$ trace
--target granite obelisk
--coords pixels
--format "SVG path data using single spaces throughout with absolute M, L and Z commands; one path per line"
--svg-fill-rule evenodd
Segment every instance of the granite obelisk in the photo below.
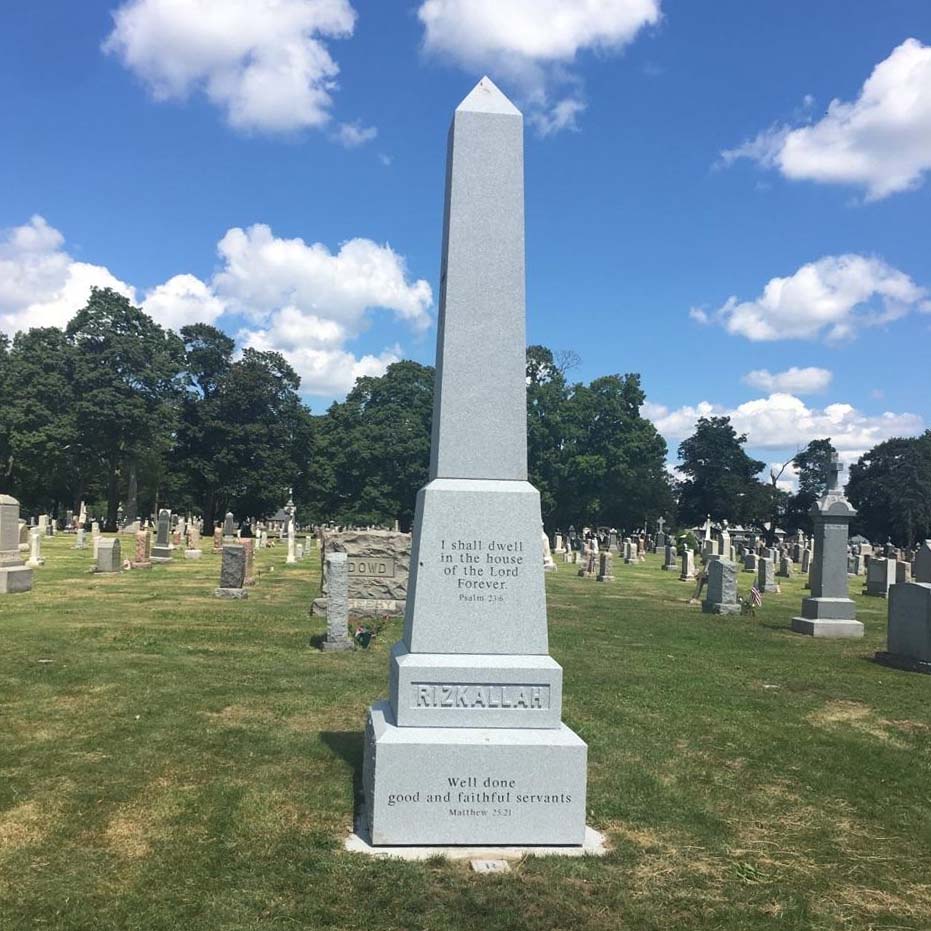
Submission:
M 584 844 L 587 746 L 561 722 L 562 669 L 548 654 L 546 606 L 540 544 L 540 493 L 527 481 L 523 163 L 523 116 L 488 78 L 483 78 L 455 111 L 449 141 L 430 481 L 417 496 L 411 572 L 403 638 L 391 651 L 389 699 L 369 709 L 363 770 L 367 828 L 373 845 Z

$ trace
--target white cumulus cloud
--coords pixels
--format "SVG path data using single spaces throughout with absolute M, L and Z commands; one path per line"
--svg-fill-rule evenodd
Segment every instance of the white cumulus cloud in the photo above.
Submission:
M 41 216 L 35 215 L 25 224 L 3 232 L 0 236 L 0 331 L 12 335 L 18 331 L 38 327 L 64 327 L 76 311 L 86 304 L 92 287 L 109 287 L 135 301 L 135 289 L 117 278 L 105 267 L 74 260 L 64 249 L 64 236 Z
M 825 257 L 804 265 L 790 276 L 772 278 L 757 298 L 744 302 L 733 296 L 712 315 L 690 311 L 692 318 L 703 322 L 718 321 L 731 333 L 741 335 L 753 341 L 770 341 L 784 339 L 813 340 L 823 336 L 832 341 L 853 338 L 860 329 L 893 321 L 914 310 L 931 311 L 927 288 L 918 285 L 905 273 L 889 265 L 880 258 L 847 254 Z
M 372 311 L 386 310 L 418 335 L 431 326 L 432 291 L 427 280 L 410 278 L 404 258 L 391 248 L 360 237 L 347 241 L 334 254 L 323 244 L 276 237 L 268 226 L 257 224 L 246 229 L 230 228 L 216 246 L 222 265 L 207 282 L 189 273 L 178 274 L 145 292 L 141 308 L 163 326 L 176 330 L 187 324 L 202 322 L 236 328 L 239 345 L 284 353 L 301 376 L 304 393 L 333 397 L 347 392 L 358 376 L 382 374 L 387 366 L 403 357 L 397 342 L 376 353 L 354 354 L 350 344 L 368 328 Z M 92 286 L 110 287 L 137 303 L 137 289 L 115 277 L 106 267 L 76 261 L 64 250 L 64 236 L 38 215 L 25 224 L 0 234 L 0 332 L 10 333 L 39 326 L 65 327 L 75 312 L 86 304 Z
M 486 72 L 513 82 L 519 89 L 522 102 L 529 107 L 528 117 L 543 135 L 576 127 L 576 118 L 585 108 L 577 79 L 570 70 L 576 56 L 583 50 L 615 51 L 630 43 L 642 29 L 660 20 L 660 0 L 486 0 L 423 0 L 417 12 L 424 27 L 424 46 L 427 51 L 450 59 L 472 73 Z
M 681 440 L 693 433 L 699 417 L 728 416 L 738 434 L 748 434 L 748 446 L 763 449 L 787 449 L 802 448 L 814 439 L 830 437 L 833 444 L 848 462 L 854 459 L 871 447 L 891 437 L 917 435 L 924 429 L 923 419 L 915 413 L 885 412 L 879 415 L 869 415 L 846 403 L 833 403 L 821 408 L 808 407 L 798 396 L 777 391 L 767 397 L 751 400 L 732 408 L 703 401 L 673 409 L 654 403 L 644 404 L 644 414 L 651 419 L 673 449 Z
M 865 188 L 867 200 L 875 200 L 918 186 L 931 167 L 931 47 L 910 37 L 875 67 L 856 100 L 849 102 L 836 99 L 831 102 L 824 117 L 815 123 L 800 126 L 776 125 L 736 148 L 721 153 L 726 164 L 747 157 L 768 168 L 775 168 L 788 178 L 855 185 Z
M 124 65 L 144 82 L 156 100 L 182 100 L 199 91 L 204 93 L 211 103 L 223 110 L 229 124 L 238 130 L 277 133 L 324 126 L 329 121 L 338 68 L 323 39 L 350 37 L 357 17 L 348 0 L 127 0 L 113 13 L 114 27 L 102 48 L 118 56 Z
M 194 275 L 188 274 L 179 274 L 149 291 L 140 308 L 162 326 L 178 331 L 181 327 L 196 322 L 214 324 L 225 310 L 225 305 L 213 292 L 210 287 Z
M 404 260 L 387 245 L 380 245 L 368 239 L 350 239 L 335 254 L 322 244 L 275 237 L 270 228 L 259 223 L 247 229 L 230 229 L 217 246 L 224 267 L 213 277 L 213 288 L 229 309 L 246 317 L 252 323 L 239 331 L 238 340 L 248 347 L 279 350 L 291 361 L 302 378 L 304 391 L 329 397 L 346 392 L 360 374 L 381 374 L 389 363 L 399 360 L 400 349 L 394 346 L 377 355 L 354 356 L 345 346 L 365 330 L 370 309 L 387 309 L 417 332 L 423 332 L 431 323 L 432 290 L 425 280 L 410 281 Z
M 832 380 L 832 372 L 826 369 L 817 367 L 808 367 L 802 368 L 794 366 L 783 372 L 772 373 L 765 369 L 754 370 L 743 376 L 744 383 L 768 393 L 781 392 L 799 395 L 821 392 L 829 386 Z

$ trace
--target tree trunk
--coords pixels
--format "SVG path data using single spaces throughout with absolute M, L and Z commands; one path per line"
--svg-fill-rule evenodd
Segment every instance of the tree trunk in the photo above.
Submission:
M 137 465 L 135 459 L 133 458 L 128 461 L 128 480 L 127 497 L 125 515 L 127 522 L 131 523 L 137 519 L 138 501 Z
M 108 500 L 106 528 L 107 532 L 116 532 L 118 528 L 117 523 L 117 516 L 119 503 L 118 496 L 118 468 L 117 463 L 111 460 L 109 465 Z

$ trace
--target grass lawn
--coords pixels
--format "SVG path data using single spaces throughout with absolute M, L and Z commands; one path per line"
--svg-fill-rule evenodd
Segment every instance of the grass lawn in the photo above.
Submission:
M 931 678 L 876 666 L 869 658 L 885 644 L 885 601 L 857 596 L 864 641 L 818 642 L 787 630 L 803 594 L 802 579 L 791 580 L 752 617 L 714 617 L 686 604 L 694 586 L 660 570 L 659 556 L 633 567 L 616 560 L 614 585 L 579 579 L 567 565 L 547 577 L 552 655 L 565 667 L 564 718 L 589 744 L 589 822 L 609 835 L 614 850 L 604 859 L 526 858 L 507 875 L 477 876 L 463 863 L 374 861 L 340 849 L 351 824 L 366 706 L 387 691 L 387 651 L 401 630 L 396 620 L 368 652 L 322 654 L 310 645 L 325 623 L 307 614 L 317 583 L 317 557 L 286 568 L 284 546 L 259 555 L 260 580 L 245 602 L 213 599 L 220 563 L 206 540 L 204 557 L 110 577 L 90 576 L 91 550 L 74 551 L 72 537 L 44 541 L 45 566 L 35 571 L 33 593 L 0 597 L 0 929 L 119 929 L 123 931 L 244 931 L 248 929 L 443 929 L 461 931 L 668 929 L 931 929 Z M 753 576 L 740 574 L 742 592 Z

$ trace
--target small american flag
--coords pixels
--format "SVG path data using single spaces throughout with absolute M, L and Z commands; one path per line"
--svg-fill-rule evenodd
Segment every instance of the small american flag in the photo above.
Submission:
M 762 607 L 763 602 L 762 595 L 755 583 L 750 590 L 750 596 L 751 602 L 754 607 Z

